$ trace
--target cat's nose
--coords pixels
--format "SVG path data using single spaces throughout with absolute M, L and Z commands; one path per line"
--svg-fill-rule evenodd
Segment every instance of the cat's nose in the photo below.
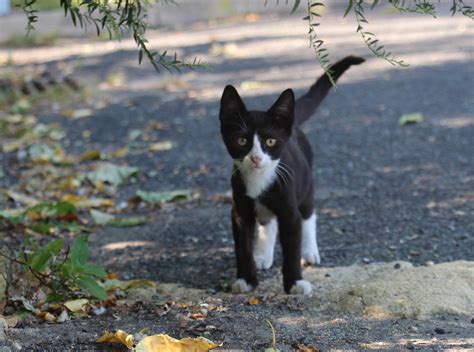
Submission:
M 259 166 L 260 162 L 261 164 L 262 158 L 260 156 L 256 155 L 252 155 L 251 157 L 250 155 L 250 158 L 252 162 L 255 166 Z

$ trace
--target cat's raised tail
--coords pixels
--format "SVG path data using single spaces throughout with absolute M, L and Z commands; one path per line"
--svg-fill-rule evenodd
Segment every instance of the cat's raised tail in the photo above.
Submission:
M 322 101 L 325 98 L 332 87 L 332 85 L 327 75 L 323 74 L 310 88 L 308 92 L 296 100 L 295 113 L 296 120 L 298 124 L 301 124 L 310 118 Z M 343 59 L 330 66 L 329 70 L 331 70 L 335 82 L 351 65 L 358 65 L 364 62 L 366 59 L 354 56 L 348 56 Z

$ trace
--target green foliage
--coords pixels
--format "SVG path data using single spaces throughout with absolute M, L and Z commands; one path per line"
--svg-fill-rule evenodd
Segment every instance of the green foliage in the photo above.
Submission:
M 366 6 L 373 10 L 376 6 L 381 4 L 380 0 L 374 0 L 369 4 L 363 0 L 347 0 L 347 6 L 343 16 L 345 17 L 352 12 L 354 14 L 357 24 L 357 31 L 360 35 L 371 52 L 376 56 L 388 62 L 393 65 L 408 66 L 407 63 L 393 55 L 391 51 L 386 50 L 377 38 L 375 34 L 366 30 L 365 27 L 368 23 L 365 13 Z M 317 18 L 321 17 L 318 11 L 314 11 L 314 8 L 325 6 L 323 3 L 312 0 L 308 0 L 308 16 L 304 18 L 309 21 L 309 30 L 310 42 L 315 52 L 316 57 L 322 67 L 334 85 L 334 81 L 329 68 L 328 51 L 323 47 L 324 41 L 318 36 L 317 29 L 320 24 Z M 401 13 L 416 13 L 436 17 L 436 6 L 434 2 L 429 0 L 388 0 L 388 3 Z M 474 19 L 474 7 L 465 4 L 464 0 L 452 0 L 451 14 L 454 16 L 457 12 L 469 18 Z M 294 5 L 292 11 L 293 14 L 300 5 L 301 0 L 294 0 Z
M 70 248 L 65 243 L 64 239 L 55 239 L 50 241 L 44 246 L 39 246 L 35 243 L 29 243 L 17 253 L 15 258 L 7 257 L 10 261 L 20 265 L 22 271 L 29 272 L 32 276 L 38 280 L 40 286 L 49 292 L 49 301 L 60 299 L 62 300 L 71 297 L 90 296 L 102 300 L 108 299 L 106 292 L 96 280 L 106 277 L 107 273 L 99 266 L 88 262 L 89 257 L 88 238 L 85 234 L 80 234 L 74 240 Z
M 140 64 L 144 55 L 158 72 L 163 68 L 167 70 L 175 69 L 179 71 L 183 68 L 188 68 L 193 69 L 199 67 L 207 67 L 207 64 L 196 58 L 190 62 L 184 61 L 178 58 L 176 54 L 169 56 L 167 51 L 160 52 L 152 51 L 148 48 L 148 41 L 145 35 L 148 27 L 147 16 L 147 6 L 152 2 L 149 0 L 117 0 L 113 1 L 93 0 L 84 0 L 80 1 L 66 0 L 58 0 L 60 6 L 63 10 L 65 15 L 70 18 L 74 26 L 79 26 L 85 29 L 89 26 L 93 26 L 98 36 L 104 31 L 108 33 L 110 39 L 116 38 L 121 39 L 125 34 L 130 32 L 138 47 L 138 59 Z M 21 6 L 27 18 L 27 33 L 34 29 L 34 25 L 38 20 L 36 4 L 39 0 L 22 0 Z M 165 5 L 176 4 L 174 0 L 162 0 L 158 2 Z

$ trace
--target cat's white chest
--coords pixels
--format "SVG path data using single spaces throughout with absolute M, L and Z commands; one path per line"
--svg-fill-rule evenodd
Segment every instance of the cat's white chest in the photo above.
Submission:
M 258 198 L 275 180 L 277 175 L 276 172 L 277 163 L 273 163 L 263 170 L 253 171 L 255 170 L 241 170 L 242 177 L 246 188 L 246 195 L 254 199 Z

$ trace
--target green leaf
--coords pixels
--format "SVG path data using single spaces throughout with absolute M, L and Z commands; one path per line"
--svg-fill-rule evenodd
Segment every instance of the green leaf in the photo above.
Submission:
M 75 266 L 83 266 L 86 262 L 88 258 L 88 237 L 83 234 L 79 234 L 75 239 L 71 247 L 69 258 L 68 260 Z
M 115 216 L 110 214 L 93 209 L 91 209 L 90 212 L 90 214 L 94 222 L 98 225 L 107 225 L 107 224 L 115 219 Z
M 405 114 L 400 117 L 399 122 L 399 123 L 401 126 L 409 124 L 415 124 L 423 121 L 423 115 L 420 113 L 413 113 L 411 114 Z
M 298 8 L 300 4 L 301 0 L 295 0 L 295 2 L 291 11 L 291 14 L 294 14 Z
M 29 259 L 29 264 L 32 269 L 42 272 L 46 267 L 48 263 L 52 258 L 52 257 L 60 252 L 64 245 L 64 239 L 57 239 L 51 241 L 44 247 L 35 252 Z
M 107 294 L 105 290 L 99 285 L 97 281 L 89 276 L 85 275 L 80 275 L 77 281 L 79 288 L 94 297 L 101 300 L 106 300 L 107 298 Z
M 86 263 L 78 268 L 78 272 L 79 271 L 84 274 L 95 276 L 100 278 L 108 276 L 106 272 L 103 268 L 99 266 L 94 264 Z
M 343 17 L 346 17 L 352 8 L 353 6 L 353 1 L 355 0 L 349 0 L 349 2 L 344 14 Z
M 160 204 L 177 200 L 184 199 L 190 199 L 192 195 L 191 190 L 177 190 L 173 191 L 155 192 L 149 192 L 138 190 L 136 194 L 144 201 L 149 203 L 156 204 Z
M 144 217 L 133 217 L 131 218 L 124 218 L 122 219 L 116 218 L 111 221 L 110 220 L 107 224 L 108 226 L 117 227 L 131 227 L 135 226 L 142 225 L 148 222 L 148 220 Z

